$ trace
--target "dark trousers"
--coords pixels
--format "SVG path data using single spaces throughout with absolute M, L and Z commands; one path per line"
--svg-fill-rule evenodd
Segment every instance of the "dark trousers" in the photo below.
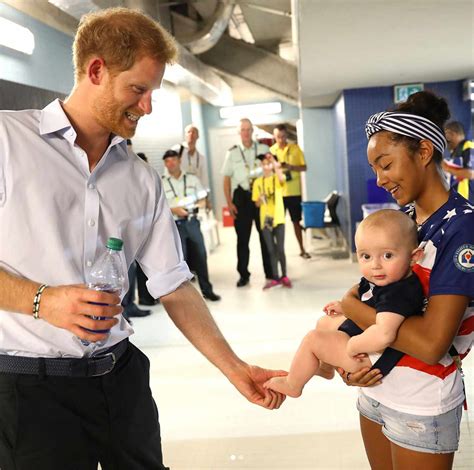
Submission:
M 179 220 L 175 222 L 177 226 L 181 241 L 184 258 L 186 262 L 192 259 L 192 266 L 197 275 L 198 282 L 202 293 L 207 294 L 211 293 L 213 289 L 212 285 L 209 280 L 207 261 L 207 255 L 199 221 L 196 217 L 192 217 L 186 220 Z
M 281 273 L 281 277 L 286 276 L 286 258 L 284 249 L 285 231 L 285 224 L 279 224 L 271 230 L 265 227 L 262 231 L 262 235 L 265 241 L 269 254 L 272 267 L 272 279 L 276 280 L 280 279 L 278 272 L 278 262 L 280 263 Z
M 238 204 L 236 204 L 238 212 L 234 222 L 234 226 L 237 236 L 237 270 L 242 278 L 246 279 L 250 277 L 250 273 L 248 269 L 250 255 L 249 244 L 253 222 L 255 223 L 259 236 L 263 266 L 266 278 L 271 279 L 273 273 L 269 255 L 260 227 L 259 209 L 255 205 L 251 198 L 250 192 L 245 192 L 241 191 L 239 198 Z M 234 193 L 234 204 L 236 202 Z
M 127 292 L 124 296 L 122 300 L 122 305 L 125 309 L 129 307 L 134 303 L 135 299 L 135 291 L 137 276 L 137 264 L 135 261 L 130 265 L 128 273 L 129 288 Z
M 129 284 L 129 289 L 125 295 L 122 300 L 122 305 L 125 309 L 130 307 L 134 303 L 135 299 L 135 291 L 136 285 L 138 288 L 138 294 L 139 302 L 143 302 L 150 304 L 154 303 L 154 299 L 149 293 L 146 286 L 146 283 L 148 279 L 139 265 L 135 260 L 130 267 L 128 272 Z
M 148 279 L 139 264 L 137 262 L 137 267 L 136 274 L 138 294 L 139 303 L 144 302 L 150 304 L 154 302 L 155 300 L 147 290 L 146 283 Z
M 128 348 L 111 373 L 100 377 L 82 378 L 11 374 L 0 373 L 0 469 L 8 470 L 97 470 L 99 461 L 103 470 L 163 470 L 160 430 L 158 412 L 149 387 L 149 359 L 130 343 Z

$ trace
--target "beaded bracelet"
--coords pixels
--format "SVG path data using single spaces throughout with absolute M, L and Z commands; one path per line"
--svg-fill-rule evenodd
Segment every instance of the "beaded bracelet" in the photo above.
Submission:
M 39 314 L 41 297 L 44 290 L 48 287 L 46 284 L 42 284 L 38 289 L 34 298 L 33 303 L 33 317 L 36 319 L 40 319 Z

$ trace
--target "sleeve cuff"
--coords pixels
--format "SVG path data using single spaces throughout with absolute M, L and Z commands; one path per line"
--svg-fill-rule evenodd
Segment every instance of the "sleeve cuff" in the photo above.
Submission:
M 170 270 L 156 274 L 149 279 L 146 284 L 148 290 L 152 297 L 156 299 L 168 294 L 174 291 L 186 281 L 190 280 L 193 276 L 190 271 L 186 262 L 182 261 Z

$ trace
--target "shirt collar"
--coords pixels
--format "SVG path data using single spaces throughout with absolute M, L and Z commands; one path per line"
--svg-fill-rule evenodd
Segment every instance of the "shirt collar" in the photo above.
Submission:
M 64 136 L 69 141 L 74 142 L 77 136 L 77 134 L 74 128 L 70 122 L 62 107 L 60 99 L 56 99 L 45 107 L 41 112 L 39 127 L 40 135 L 43 135 L 58 132 Z M 113 134 L 111 140 L 109 147 L 125 142 L 123 137 Z
M 257 142 L 253 141 L 252 142 L 250 147 L 243 146 L 245 145 L 241 142 L 239 143 L 239 147 L 244 151 L 251 151 L 255 149 L 258 145 Z
M 72 130 L 76 136 L 75 131 L 65 113 L 58 98 L 45 107 L 41 112 L 40 120 L 39 125 L 39 129 L 40 135 L 43 135 L 56 132 L 66 130 L 64 131 Z
M 172 179 L 178 181 L 182 181 L 184 177 L 186 174 L 186 172 L 182 170 L 181 169 L 181 173 L 179 177 L 180 178 L 177 178 L 168 173 L 168 175 L 167 176 Z

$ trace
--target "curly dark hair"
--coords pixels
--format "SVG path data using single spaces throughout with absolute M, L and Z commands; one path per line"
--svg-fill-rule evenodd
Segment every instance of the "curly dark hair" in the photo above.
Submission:
M 422 91 L 410 95 L 406 102 L 399 104 L 393 111 L 421 116 L 427 118 L 439 127 L 442 133 L 446 122 L 450 118 L 450 113 L 447 101 L 443 98 L 436 95 L 430 91 Z M 420 140 L 406 136 L 390 132 L 392 141 L 399 143 L 403 143 L 407 148 L 412 156 L 419 150 L 420 144 Z M 436 164 L 440 165 L 443 157 L 439 150 L 434 149 L 433 159 Z

